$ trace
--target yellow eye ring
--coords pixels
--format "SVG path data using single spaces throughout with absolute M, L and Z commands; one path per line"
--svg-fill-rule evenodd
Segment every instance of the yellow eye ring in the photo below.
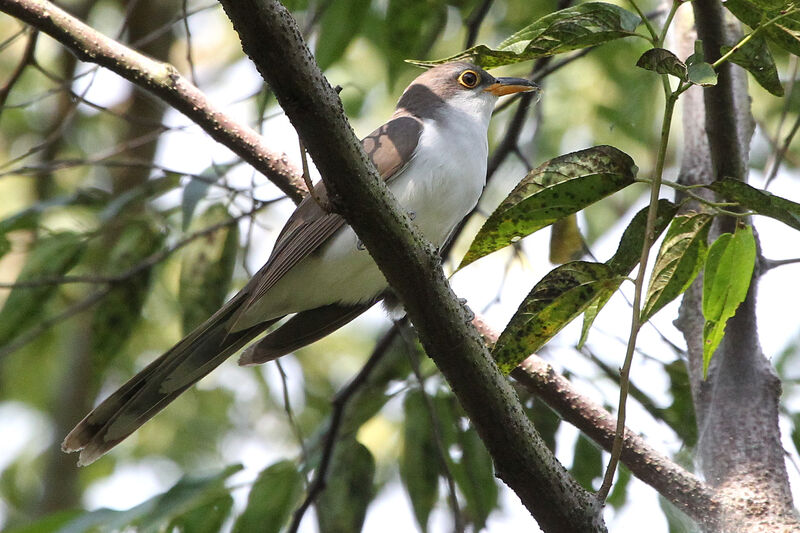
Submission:
M 460 74 L 458 78 L 459 83 L 466 88 L 471 89 L 475 88 L 480 82 L 480 77 L 478 73 L 473 70 L 466 70 Z

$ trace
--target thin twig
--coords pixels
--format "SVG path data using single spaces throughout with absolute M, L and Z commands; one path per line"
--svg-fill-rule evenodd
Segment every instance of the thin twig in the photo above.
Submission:
M 771 142 L 774 151 L 770 155 L 765 166 L 765 179 L 763 188 L 766 189 L 777 174 L 780 164 L 778 158 L 778 151 L 785 155 L 785 151 L 780 150 L 777 142 L 781 135 L 783 127 L 787 117 L 794 90 L 796 86 L 796 79 L 800 62 L 796 55 L 790 55 L 789 62 L 789 78 L 786 91 L 786 96 L 783 100 L 783 105 L 775 132 L 775 141 Z
M 674 108 L 681 87 L 671 94 L 666 75 L 662 75 L 666 97 L 660 139 L 650 192 L 650 199 L 644 236 L 637 275 L 634 285 L 634 292 L 630 334 L 623 364 L 620 370 L 620 388 L 617 419 L 617 429 L 608 465 L 601 486 L 596 495 L 599 502 L 604 502 L 608 496 L 622 451 L 624 440 L 626 408 L 630 371 L 638 334 L 643 324 L 641 313 L 641 303 L 649 254 L 654 238 L 654 229 L 657 216 L 659 195 Z M 652 27 L 647 26 L 653 33 Z
M 187 0 L 182 0 L 182 18 L 186 40 L 186 58 L 190 71 L 190 78 L 193 84 L 196 86 L 198 85 L 196 73 L 192 53 L 192 47 L 191 32 L 189 26 L 188 19 L 189 17 L 187 9 Z
M 778 260 L 772 260 L 764 258 L 761 262 L 760 269 L 764 272 L 778 267 L 787 265 L 800 263 L 800 258 L 794 258 Z
M 35 61 L 34 57 L 39 31 L 34 29 L 30 34 L 23 54 L 19 62 L 6 83 L 0 89 L 0 115 L 1 117 L 8 96 L 14 86 L 21 77 L 26 68 Z
M 289 395 L 287 375 L 279 358 L 274 360 L 275 364 L 280 376 L 282 385 L 282 396 L 284 404 L 284 408 L 291 428 L 301 448 L 302 458 L 305 461 L 308 457 L 308 451 L 305 445 L 305 441 L 301 430 L 294 414 Z
M 340 430 L 344 412 L 349 402 L 357 391 L 365 385 L 371 373 L 386 353 L 399 334 L 399 327 L 395 324 L 387 332 L 378 343 L 367 361 L 359 372 L 346 387 L 341 390 L 333 399 L 329 427 L 325 440 L 320 462 L 315 472 L 314 478 L 308 488 L 305 499 L 295 511 L 287 533 L 297 533 L 299 527 L 305 513 L 325 488 L 330 463 Z
M 56 278 L 49 278 L 9 283 L 0 283 L 0 288 L 31 288 L 49 285 L 56 285 L 72 283 L 110 284 L 124 281 L 147 269 L 152 267 L 164 260 L 181 248 L 197 239 L 215 232 L 221 229 L 237 223 L 242 219 L 250 216 L 277 200 L 266 202 L 261 202 L 251 211 L 240 214 L 227 220 L 207 227 L 190 234 L 173 245 L 167 248 L 152 254 L 137 264 L 122 273 L 114 275 L 84 275 L 64 276 Z
M 50 2 L 35 0 L 0 0 L 0 10 L 18 18 L 56 39 L 78 56 L 82 60 L 95 63 L 105 67 L 140 87 L 152 93 L 185 115 L 201 127 L 213 138 L 227 147 L 261 172 L 289 196 L 300 198 L 305 190 L 299 171 L 289 163 L 284 154 L 275 153 L 266 146 L 264 139 L 251 128 L 237 122 L 216 108 L 201 91 L 178 73 L 174 66 L 147 57 L 98 32 Z
M 465 23 L 467 30 L 467 35 L 464 46 L 465 49 L 472 47 L 475 43 L 482 24 L 492 4 L 492 0 L 482 0 L 481 4 L 473 9 Z
M 1 52 L 11 45 L 18 39 L 24 35 L 28 32 L 28 27 L 23 25 L 19 30 L 6 39 L 0 43 L 0 52 Z

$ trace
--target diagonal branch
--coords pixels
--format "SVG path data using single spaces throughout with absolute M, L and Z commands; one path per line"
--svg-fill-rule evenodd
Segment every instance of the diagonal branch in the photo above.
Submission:
M 692 474 L 650 446 L 643 438 L 626 428 L 621 456 L 621 460 L 637 478 L 651 486 L 665 498 L 697 522 L 703 524 L 714 524 L 721 509 L 713 490 Z M 615 438 L 616 428 L 616 418 L 607 411 L 577 391 L 565 377 L 557 373 L 546 361 L 535 355 L 531 355 L 510 374 L 522 385 L 544 401 L 563 418 L 610 452 Z
M 524 412 L 510 384 L 499 371 L 474 327 L 470 323 L 467 310 L 459 303 L 444 277 L 438 255 L 420 236 L 372 167 L 346 120 L 338 96 L 319 70 L 304 41 L 294 19 L 278 1 L 222 0 L 222 4 L 240 37 L 245 51 L 268 82 L 313 158 L 330 192 L 333 207 L 350 223 L 402 300 L 427 352 L 445 376 L 493 457 L 498 474 L 516 493 L 545 531 L 605 531 L 600 512 L 592 497 L 572 479 L 547 448 Z
M 200 90 L 179 74 L 174 66 L 150 58 L 98 32 L 53 4 L 44 0 L 0 0 L 0 10 L 13 16 L 56 39 L 83 61 L 91 62 L 107 68 L 139 87 L 151 92 L 196 123 L 214 139 L 227 147 L 264 175 L 292 199 L 299 200 L 306 190 L 301 178 L 301 173 L 289 162 L 284 154 L 272 151 L 265 145 L 262 137 L 250 127 L 237 122 L 215 107 Z

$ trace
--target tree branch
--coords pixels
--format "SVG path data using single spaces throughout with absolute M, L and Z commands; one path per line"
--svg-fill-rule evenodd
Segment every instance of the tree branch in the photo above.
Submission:
M 427 352 L 445 376 L 493 457 L 498 474 L 518 495 L 546 531 L 590 531 L 605 530 L 600 513 L 592 497 L 571 478 L 546 447 L 522 409 L 512 388 L 499 371 L 474 327 L 469 322 L 468 312 L 457 300 L 442 272 L 438 255 L 420 236 L 372 167 L 347 122 L 338 96 L 321 73 L 303 40 L 297 24 L 287 10 L 277 1 L 222 0 L 223 7 L 239 33 L 245 53 L 253 59 L 311 154 L 328 188 L 333 207 L 350 223 L 402 300 Z
M 626 427 L 621 460 L 637 478 L 651 486 L 665 498 L 700 524 L 706 524 L 715 520 L 720 507 L 713 490 L 692 474 L 653 448 L 641 437 Z M 558 413 L 561 418 L 577 428 L 600 445 L 607 451 L 611 451 L 616 431 L 616 417 L 577 390 L 568 379 L 556 372 L 551 365 L 537 355 L 532 354 L 510 373 L 513 378 Z M 479 318 L 475 318 L 474 323 L 483 336 L 492 344 L 500 335 Z
M 721 508 L 713 490 L 692 474 L 650 446 L 643 438 L 626 428 L 622 451 L 621 460 L 637 478 L 651 486 L 665 498 L 697 522 L 701 524 L 714 523 Z M 556 372 L 546 361 L 535 355 L 531 355 L 510 375 L 544 401 L 563 418 L 610 452 L 614 441 L 616 429 L 616 417 L 578 392 L 567 379 Z
M 265 145 L 261 136 L 251 128 L 235 121 L 214 106 L 201 91 L 178 73 L 174 66 L 150 58 L 98 32 L 53 4 L 44 0 L 0 0 L 0 10 L 13 16 L 49 35 L 64 45 L 81 60 L 94 63 L 107 68 L 139 87 L 152 93 L 196 123 L 214 139 L 230 149 L 264 175 L 286 194 L 296 200 L 302 197 L 305 191 L 300 172 L 289 162 L 284 154 L 274 152 Z

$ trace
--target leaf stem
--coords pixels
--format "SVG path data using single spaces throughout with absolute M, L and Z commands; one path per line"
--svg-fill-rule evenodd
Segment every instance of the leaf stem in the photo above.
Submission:
M 698 189 L 706 188 L 706 184 L 700 184 L 687 186 L 668 180 L 662 179 L 661 184 L 682 192 L 686 194 L 689 198 L 698 202 L 726 213 L 723 208 L 741 206 L 738 202 L 715 202 L 694 193 L 691 191 Z M 653 180 L 646 178 L 638 178 L 634 181 L 641 183 L 653 184 Z
M 668 13 L 666 18 L 660 35 L 658 39 L 657 46 L 662 47 L 666 37 L 667 32 L 678 9 L 683 2 L 680 0 L 673 0 L 672 5 Z
M 659 37 L 658 33 L 655 28 L 652 24 L 649 19 L 639 7 L 634 0 L 629 0 L 629 2 L 641 19 L 646 28 L 651 36 L 650 40 L 655 46 L 659 46 Z
M 654 229 L 657 216 L 659 195 L 665 161 L 672 118 L 678 95 L 677 90 L 667 96 L 663 115 L 660 142 L 650 190 L 650 202 L 647 215 L 646 225 L 643 245 L 639 263 L 639 269 L 635 280 L 631 326 L 624 362 L 620 370 L 620 389 L 616 430 L 610 458 L 602 484 L 596 495 L 598 501 L 604 502 L 610 491 L 622 450 L 624 438 L 626 410 L 626 403 L 629 387 L 629 376 L 638 333 L 642 326 L 641 303 L 646 271 L 650 249 L 654 240 Z M 661 77 L 666 78 L 666 74 Z
M 715 70 L 725 61 L 727 61 L 733 54 L 750 41 L 753 37 L 779 20 L 783 18 L 798 12 L 798 8 L 792 8 L 776 16 L 755 28 L 751 33 L 747 35 L 716 61 L 711 65 Z

